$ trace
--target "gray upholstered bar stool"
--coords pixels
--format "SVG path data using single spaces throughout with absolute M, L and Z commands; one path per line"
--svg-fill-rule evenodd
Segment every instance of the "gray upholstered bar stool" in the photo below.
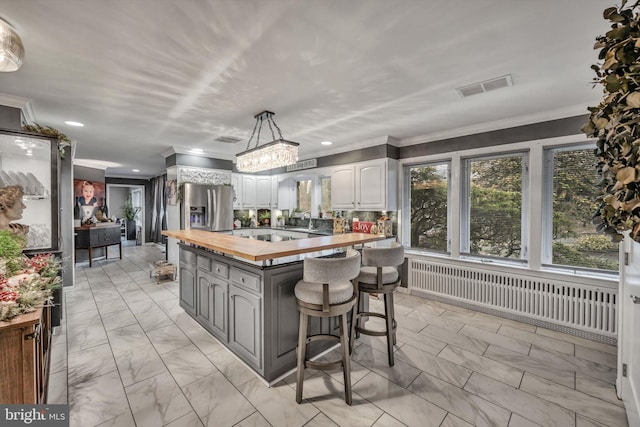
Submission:
M 353 313 L 350 338 L 350 350 L 352 352 L 356 335 L 360 333 L 375 336 L 387 336 L 389 366 L 394 366 L 393 346 L 396 342 L 396 322 L 394 316 L 394 310 L 393 293 L 400 284 L 400 277 L 397 267 L 404 263 L 404 246 L 394 242 L 391 247 L 375 248 L 362 248 L 362 255 L 363 266 L 355 282 L 357 286 L 357 303 Z M 359 311 L 363 294 L 375 293 L 384 295 L 384 313 Z M 386 327 L 384 331 L 378 331 L 367 329 L 361 325 L 361 318 L 367 316 L 373 316 L 385 319 Z
M 356 250 L 348 249 L 345 257 L 335 258 L 305 258 L 303 278 L 296 285 L 294 290 L 300 317 L 299 336 L 297 350 L 297 381 L 296 400 L 298 404 L 302 401 L 304 369 L 308 367 L 321 370 L 334 369 L 342 366 L 344 375 L 345 395 L 345 401 L 350 406 L 352 402 L 350 371 L 349 345 L 348 313 L 356 303 L 356 293 L 352 280 L 359 275 L 361 256 Z M 341 342 L 341 360 L 333 362 L 319 362 L 307 360 L 307 345 L 318 340 L 332 340 Z M 340 335 L 320 334 L 308 336 L 309 316 L 318 317 L 340 317 Z

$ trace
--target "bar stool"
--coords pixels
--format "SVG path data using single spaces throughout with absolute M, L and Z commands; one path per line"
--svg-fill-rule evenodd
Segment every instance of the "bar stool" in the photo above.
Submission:
M 296 284 L 294 291 L 300 316 L 299 336 L 297 350 L 297 379 L 296 400 L 299 404 L 302 400 L 304 372 L 306 367 L 323 370 L 334 369 L 342 366 L 344 375 L 345 395 L 345 402 L 350 406 L 352 401 L 348 336 L 349 332 L 347 319 L 348 313 L 354 306 L 356 301 L 355 285 L 351 281 L 359 275 L 361 258 L 359 253 L 352 249 L 348 249 L 345 257 L 337 258 L 304 258 L 304 266 L 303 279 Z M 330 340 L 339 341 L 341 345 L 341 360 L 333 362 L 319 362 L 307 360 L 307 347 L 310 343 L 319 340 Z M 326 318 L 340 316 L 340 335 L 316 334 L 308 337 L 309 316 Z
M 350 352 L 352 352 L 356 335 L 360 333 L 373 336 L 387 336 L 389 367 L 394 365 L 393 345 L 396 344 L 396 329 L 397 325 L 394 316 L 394 310 L 393 293 L 400 284 L 399 273 L 397 269 L 404 261 L 404 246 L 394 242 L 391 247 L 377 248 L 362 248 L 362 255 L 363 266 L 355 282 L 357 286 L 357 300 L 356 307 L 353 311 L 350 338 Z M 359 311 L 363 293 L 376 293 L 384 295 L 384 313 Z M 367 329 L 361 325 L 361 317 L 372 316 L 385 319 L 386 327 L 384 331 L 378 331 Z

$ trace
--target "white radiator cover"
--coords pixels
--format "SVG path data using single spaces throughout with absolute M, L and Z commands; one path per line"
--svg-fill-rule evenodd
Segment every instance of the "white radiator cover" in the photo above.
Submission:
M 586 284 L 560 278 L 550 278 L 543 275 L 538 276 L 532 271 L 507 272 L 502 269 L 489 268 L 482 266 L 476 267 L 468 262 L 460 265 L 444 263 L 440 260 L 409 259 L 408 270 L 409 290 L 429 296 L 442 297 L 437 299 L 454 301 L 488 309 L 483 311 L 497 312 L 513 318 L 542 326 L 555 325 L 557 330 L 609 343 L 615 343 L 617 334 L 617 308 L 618 292 L 617 288 Z M 575 333 L 576 330 L 584 333 Z

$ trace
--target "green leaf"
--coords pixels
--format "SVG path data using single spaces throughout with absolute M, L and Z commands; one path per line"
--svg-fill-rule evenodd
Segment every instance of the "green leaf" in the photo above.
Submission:
M 609 18 L 612 14 L 617 13 L 617 8 L 615 7 L 609 7 L 603 11 L 603 15 L 604 19 L 609 19 Z

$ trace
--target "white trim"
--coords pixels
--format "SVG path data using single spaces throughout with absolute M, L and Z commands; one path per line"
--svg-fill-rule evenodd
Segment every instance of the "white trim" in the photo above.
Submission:
M 530 115 L 504 119 L 440 132 L 409 137 L 398 140 L 396 146 L 401 147 L 436 141 L 446 139 L 471 135 L 533 124 L 587 114 L 586 105 L 581 104 L 560 109 L 547 111 Z

